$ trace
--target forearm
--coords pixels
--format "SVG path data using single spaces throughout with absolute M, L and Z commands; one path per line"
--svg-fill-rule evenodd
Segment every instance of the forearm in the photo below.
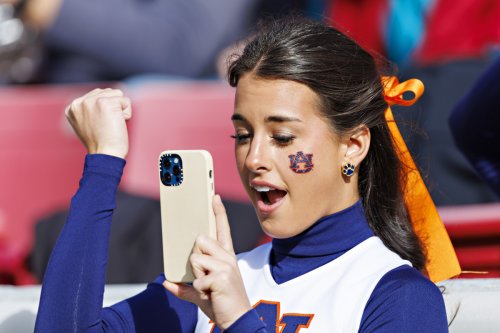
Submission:
M 115 209 L 115 196 L 125 162 L 123 159 L 102 155 L 87 155 L 85 167 L 78 191 L 73 197 L 67 222 L 52 253 L 43 281 L 41 297 L 35 330 L 41 332 L 69 332 L 82 330 L 100 324 L 100 319 L 105 280 L 105 275 L 109 235 L 113 210 Z

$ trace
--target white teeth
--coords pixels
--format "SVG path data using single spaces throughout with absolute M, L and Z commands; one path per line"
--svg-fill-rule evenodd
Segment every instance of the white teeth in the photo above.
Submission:
M 267 192 L 272 190 L 274 189 L 269 187 L 263 186 L 253 186 L 254 189 L 259 192 Z

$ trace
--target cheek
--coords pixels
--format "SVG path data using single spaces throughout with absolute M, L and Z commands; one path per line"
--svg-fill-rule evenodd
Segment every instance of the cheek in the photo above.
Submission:
M 246 155 L 246 151 L 241 147 L 236 146 L 234 150 L 235 155 L 235 159 L 237 167 L 241 173 L 244 167 L 245 159 Z
M 299 174 L 305 174 L 310 172 L 313 170 L 314 166 L 313 160 L 314 154 L 301 151 L 296 152 L 298 153 L 288 155 L 289 168 L 293 172 Z
M 326 202 L 328 202 L 328 189 L 320 173 L 320 170 L 316 165 L 313 170 L 307 173 L 303 173 L 299 174 L 294 172 L 289 169 L 287 171 L 290 176 L 288 178 L 289 194 L 288 209 L 284 217 L 288 221 L 295 221 L 290 225 L 289 223 L 287 228 L 291 228 L 290 232 L 297 234 L 307 229 L 316 221 L 324 215 Z
M 329 197 L 334 192 L 339 190 L 339 183 L 341 176 L 340 168 L 331 151 L 324 152 L 320 150 L 299 151 L 287 160 L 287 172 L 290 189 L 294 197 L 300 202 L 314 205 L 319 201 L 318 198 Z
M 248 185 L 249 183 L 249 171 L 247 167 L 246 166 L 246 162 L 247 154 L 248 150 L 244 149 L 245 148 L 240 146 L 235 148 L 235 156 L 236 168 L 237 168 L 240 179 L 247 193 L 250 195 L 251 191 Z
M 316 153 L 311 149 L 305 149 L 287 154 L 282 157 L 281 173 L 286 175 L 286 180 L 289 187 L 290 194 L 293 200 L 295 205 L 312 201 L 317 189 L 316 185 L 321 182 L 321 176 L 318 167 L 321 167 L 321 162 L 318 166 L 316 159 Z

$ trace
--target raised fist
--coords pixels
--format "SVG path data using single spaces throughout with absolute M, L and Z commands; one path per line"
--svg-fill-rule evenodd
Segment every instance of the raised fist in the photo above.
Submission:
M 129 99 L 123 96 L 122 90 L 106 88 L 108 89 L 95 89 L 85 95 L 74 100 L 65 110 L 66 117 L 83 144 L 84 144 L 89 154 L 105 154 L 123 158 L 127 155 L 129 146 L 126 120 L 130 119 L 132 115 L 131 103 Z

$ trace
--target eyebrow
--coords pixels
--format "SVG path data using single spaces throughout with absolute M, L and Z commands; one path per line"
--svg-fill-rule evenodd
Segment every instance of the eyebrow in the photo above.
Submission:
M 286 116 L 270 116 L 265 119 L 265 122 L 276 122 L 280 123 L 287 122 L 303 122 L 298 118 Z
M 239 121 L 248 122 L 245 117 L 240 114 L 233 114 L 231 118 L 232 121 Z
M 303 121 L 298 118 L 286 116 L 267 116 L 265 120 L 266 123 L 271 122 L 283 123 L 286 122 L 301 122 Z M 239 121 L 248 122 L 246 118 L 243 115 L 239 114 L 233 114 L 231 118 L 232 121 Z

